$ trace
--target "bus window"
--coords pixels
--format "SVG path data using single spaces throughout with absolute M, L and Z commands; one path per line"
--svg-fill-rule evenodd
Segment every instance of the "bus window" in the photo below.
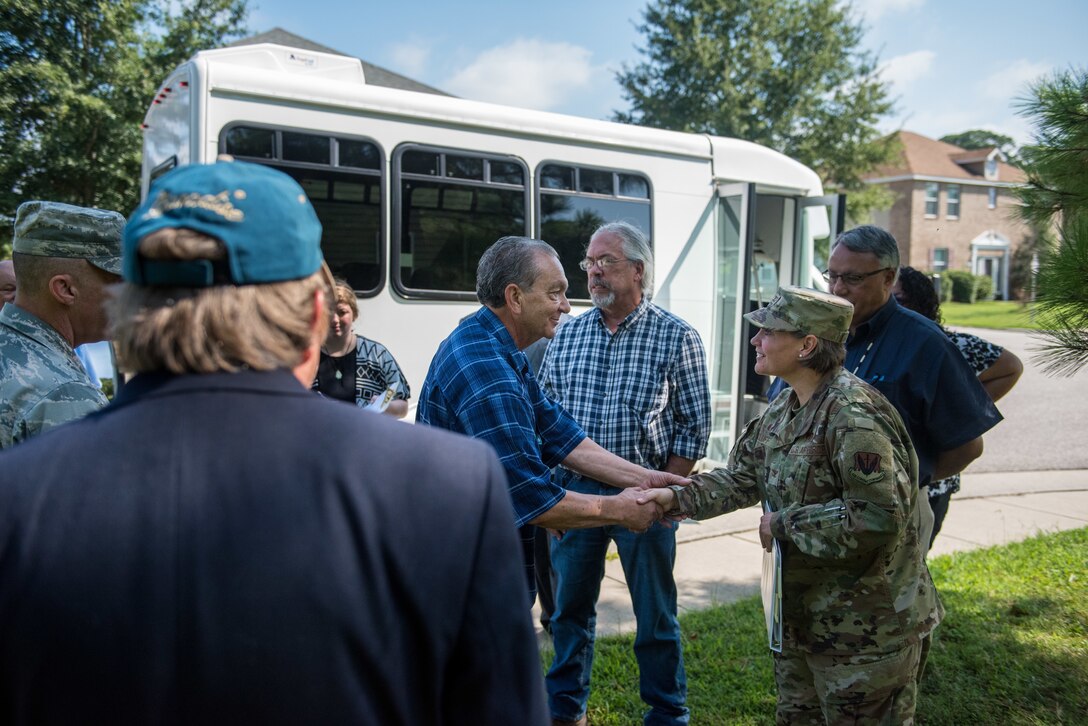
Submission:
M 409 296 L 475 300 L 476 269 L 480 255 L 503 235 L 528 235 L 526 208 L 527 203 L 526 166 L 514 157 L 498 157 L 468 152 L 425 148 L 409 145 L 396 150 L 393 161 L 394 185 L 397 192 L 393 201 L 394 234 L 399 243 L 396 260 L 393 266 L 395 286 Z
M 377 145 L 368 140 L 265 127 L 238 125 L 225 130 L 221 138 L 220 151 L 242 160 L 265 164 L 291 175 L 306 192 L 322 224 L 322 252 L 333 274 L 346 280 L 362 296 L 375 295 L 382 286 L 381 151 Z
M 222 152 L 241 158 L 258 159 L 275 159 L 276 133 L 273 129 L 236 126 L 225 131 L 222 142 Z
M 568 298 L 587 301 L 589 297 L 585 274 L 578 266 L 593 231 L 602 224 L 614 221 L 627 221 L 642 229 L 652 241 L 650 184 L 648 178 L 640 174 L 546 162 L 538 168 L 538 189 L 540 229 L 539 236 L 558 251 L 569 283 Z

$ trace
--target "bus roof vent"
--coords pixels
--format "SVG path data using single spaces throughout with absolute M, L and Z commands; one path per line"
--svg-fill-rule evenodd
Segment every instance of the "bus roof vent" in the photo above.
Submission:
M 266 43 L 223 48 L 198 52 L 193 60 L 201 59 L 210 64 L 225 64 L 315 77 L 324 79 L 364 84 L 365 79 L 361 61 L 356 58 Z

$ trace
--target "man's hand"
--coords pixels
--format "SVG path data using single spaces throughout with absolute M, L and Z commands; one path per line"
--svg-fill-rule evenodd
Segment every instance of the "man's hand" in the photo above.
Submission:
M 657 471 L 645 470 L 645 476 L 638 486 L 639 489 L 653 489 L 671 486 L 673 485 L 686 486 L 690 484 L 691 480 L 666 471 Z
M 677 507 L 677 501 L 675 492 L 667 488 L 657 488 L 651 489 L 641 490 L 637 501 L 641 504 L 655 503 L 660 506 L 663 513 L 663 519 L 672 522 L 680 522 L 688 519 L 690 515 L 678 513 L 670 514 L 669 512 L 673 510 Z
M 657 521 L 663 518 L 663 510 L 655 501 L 649 501 L 645 504 L 640 504 L 640 499 L 645 493 L 639 490 L 631 489 L 626 489 L 611 498 L 618 507 L 617 513 L 620 519 L 620 524 L 637 533 L 645 532 Z

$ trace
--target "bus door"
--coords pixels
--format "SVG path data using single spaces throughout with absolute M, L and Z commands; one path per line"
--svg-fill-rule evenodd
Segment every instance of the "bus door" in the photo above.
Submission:
M 755 332 L 754 328 L 742 316 L 767 304 L 780 286 L 791 285 L 826 288 L 820 273 L 825 267 L 830 241 L 841 231 L 845 213 L 845 198 L 840 195 L 812 198 L 756 193 L 754 184 L 730 184 L 719 187 L 719 210 L 716 289 L 717 293 L 710 374 L 714 420 L 708 457 L 717 462 L 724 462 L 742 427 L 765 410 L 770 379 L 754 372 L 755 356 L 750 341 Z
M 821 274 L 826 268 L 832 242 L 844 229 L 846 213 L 846 196 L 841 194 L 798 199 L 794 256 L 795 273 L 792 277 L 792 284 L 815 288 L 827 291 L 827 285 Z
M 739 324 L 746 307 L 750 276 L 749 260 L 754 246 L 755 228 L 751 221 L 755 219 L 757 194 L 753 183 L 719 184 L 714 277 L 715 298 L 712 339 L 708 344 L 709 373 L 712 404 L 712 427 L 707 456 L 711 464 L 724 464 L 743 422 L 737 414 L 736 402 L 740 401 L 743 382 L 740 350 L 748 343 L 743 338 L 744 326 Z

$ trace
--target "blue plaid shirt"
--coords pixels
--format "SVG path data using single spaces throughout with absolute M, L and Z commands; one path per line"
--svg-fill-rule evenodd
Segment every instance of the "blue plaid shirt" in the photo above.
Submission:
M 517 347 L 503 324 L 493 312 L 484 306 L 475 314 L 465 319 L 439 347 L 423 384 L 417 409 L 417 422 L 461 433 L 487 441 L 494 447 L 506 472 L 517 526 L 521 526 L 550 509 L 563 498 L 566 492 L 552 481 L 550 470 L 565 458 L 587 435 L 568 413 L 545 396 L 530 369 L 527 358 Z
M 698 332 L 683 320 L 644 299 L 612 334 L 595 308 L 562 325 L 547 350 L 539 376 L 545 392 L 582 424 L 592 439 L 613 454 L 649 469 L 662 469 L 671 454 L 696 461 L 705 455 L 712 420 L 705 353 Z

